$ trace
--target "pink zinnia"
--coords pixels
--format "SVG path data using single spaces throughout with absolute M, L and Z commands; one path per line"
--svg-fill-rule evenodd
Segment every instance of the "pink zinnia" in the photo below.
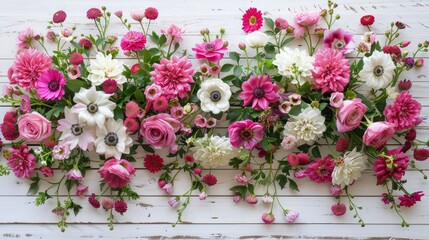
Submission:
M 103 91 L 108 94 L 112 94 L 116 92 L 118 88 L 118 86 L 117 81 L 113 79 L 108 79 L 103 82 Z
M 30 153 L 27 145 L 20 145 L 19 147 L 15 146 L 8 151 L 10 151 L 10 155 L 7 160 L 8 160 L 8 164 L 11 169 L 15 175 L 16 176 L 20 178 L 30 178 L 30 177 L 34 171 L 35 165 L 36 163 L 36 159 L 34 155 Z
M 401 152 L 401 147 L 394 149 L 390 150 L 386 153 L 387 157 L 379 156 L 375 162 L 373 168 L 376 174 L 378 184 L 382 184 L 387 178 L 392 177 L 397 180 L 401 180 L 408 166 L 409 161 L 409 157 L 405 153 Z
M 393 104 L 386 106 L 383 112 L 387 122 L 390 122 L 394 124 L 394 130 L 398 131 L 411 128 L 415 126 L 419 116 L 422 107 L 420 103 L 414 99 L 413 99 L 411 94 L 406 91 L 402 91 L 400 95 L 395 99 Z
M 19 49 L 23 49 L 30 48 L 31 46 L 31 44 L 34 38 L 34 33 L 32 28 L 28 28 L 18 33 L 17 42 L 18 47 Z
M 135 101 L 131 101 L 127 103 L 125 107 L 125 113 L 126 117 L 133 118 L 137 118 L 137 117 L 140 112 L 140 110 L 138 105 Z
M 279 88 L 276 84 L 271 82 L 269 75 L 262 75 L 258 76 L 252 76 L 246 81 L 242 85 L 243 93 L 242 91 L 239 95 L 244 101 L 245 106 L 252 104 L 252 108 L 259 110 L 264 110 L 268 108 L 269 104 L 278 101 L 279 97 L 278 92 Z
M 248 33 L 253 32 L 258 30 L 262 27 L 263 21 L 262 12 L 259 10 L 255 8 L 249 8 L 242 17 L 243 24 L 242 28 L 244 32 Z
M 192 63 L 185 57 L 180 58 L 173 56 L 170 60 L 163 58 L 160 62 L 160 64 L 154 64 L 154 71 L 151 72 L 152 81 L 163 89 L 163 95 L 170 99 L 176 97 L 183 98 L 187 97 L 188 91 L 192 90 L 191 89 L 190 83 L 194 83 L 193 77 L 194 71 L 192 68 Z
M 324 33 L 323 45 L 325 48 L 329 48 L 338 50 L 345 54 L 352 52 L 355 48 L 355 45 L 353 41 L 353 34 L 347 32 L 341 29 L 336 29 L 338 30 L 329 30 Z
M 161 32 L 161 33 L 165 35 L 167 39 L 167 44 L 170 44 L 172 41 L 172 45 L 173 44 L 179 43 L 183 41 L 182 35 L 184 32 L 182 29 L 177 26 L 173 24 L 166 30 L 162 29 Z
M 53 100 L 57 99 L 60 100 L 64 94 L 65 93 L 63 88 L 66 84 L 66 80 L 60 71 L 56 70 L 48 70 L 38 78 L 37 87 L 37 92 L 39 97 L 44 100 Z
M 220 39 L 216 39 L 216 40 L 209 42 L 205 42 L 200 44 L 196 44 L 194 48 L 191 49 L 196 53 L 196 59 L 202 60 L 206 59 L 211 62 L 218 62 L 223 58 L 224 54 L 227 50 L 227 49 L 224 44 L 224 42 Z
M 145 48 L 146 40 L 146 38 L 144 34 L 140 32 L 132 31 L 130 31 L 122 38 L 121 43 L 121 48 L 125 51 L 136 51 L 141 50 Z
M 331 182 L 332 180 L 331 176 L 335 166 L 334 162 L 329 155 L 324 158 L 318 158 L 311 164 L 305 170 L 305 174 L 313 181 L 317 183 L 320 183 Z
M 130 176 L 134 174 L 136 170 L 134 168 L 128 161 L 123 159 L 119 160 L 115 159 L 110 159 L 104 163 L 104 166 L 100 168 L 98 172 L 99 172 L 101 176 L 110 187 L 115 188 L 121 188 L 125 186 L 129 183 L 130 179 Z
M 264 135 L 264 128 L 261 123 L 251 121 L 247 119 L 248 120 L 239 121 L 234 123 L 228 127 L 228 129 L 231 145 L 237 148 L 243 147 L 249 150 L 253 148 L 263 139 Z
M 341 216 L 345 214 L 346 212 L 346 207 L 345 205 L 341 203 L 337 203 L 337 204 L 332 205 L 331 210 L 333 214 L 337 216 Z
M 314 81 L 315 88 L 322 90 L 322 93 L 331 92 L 342 92 L 347 84 L 349 83 L 350 77 L 350 66 L 347 59 L 346 60 L 342 52 L 332 49 L 328 48 L 326 49 L 317 51 L 315 55 L 315 60 L 313 64 L 315 70 L 312 70 L 312 74 Z
M 44 73 L 51 68 L 52 64 L 51 58 L 43 53 L 35 49 L 28 49 L 18 54 L 15 60 L 14 66 L 13 79 L 17 82 L 18 86 L 22 87 L 28 91 L 35 88 L 37 84 L 38 78 Z

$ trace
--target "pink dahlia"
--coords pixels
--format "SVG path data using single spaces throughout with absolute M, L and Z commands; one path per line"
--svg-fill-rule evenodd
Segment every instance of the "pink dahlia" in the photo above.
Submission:
M 184 32 L 182 29 L 177 26 L 173 24 L 166 30 L 162 29 L 161 32 L 162 33 L 166 36 L 167 40 L 167 44 L 170 44 L 172 41 L 172 45 L 173 44 L 179 43 L 183 41 L 182 35 Z
M 263 133 L 264 127 L 260 123 L 249 120 L 239 121 L 234 123 L 228 127 L 228 129 L 231 145 L 237 148 L 243 147 L 246 149 L 252 149 L 262 140 L 264 136 L 264 131 Z
M 316 52 L 315 57 L 314 65 L 314 70 L 312 70 L 312 75 L 314 79 L 314 83 L 316 88 L 322 90 L 322 93 L 331 92 L 342 92 L 347 84 L 349 83 L 350 77 L 350 66 L 347 59 L 344 56 L 342 52 L 333 49 L 327 48 Z
M 123 159 L 119 160 L 115 159 L 110 159 L 104 163 L 104 166 L 99 169 L 100 176 L 104 179 L 109 186 L 113 188 L 121 188 L 125 186 L 129 183 L 130 179 L 130 176 L 134 174 L 136 170 L 134 168 L 128 161 Z
M 191 49 L 196 53 L 196 59 L 202 60 L 206 59 L 211 62 L 218 62 L 223 58 L 224 54 L 227 50 L 228 49 L 224 46 L 224 42 L 220 39 L 216 39 L 216 40 L 209 42 L 205 42 L 201 44 L 196 44 L 194 48 Z
M 252 76 L 246 81 L 242 85 L 243 92 L 238 95 L 244 100 L 244 105 L 252 104 L 253 108 L 258 110 L 262 109 L 263 110 L 268 108 L 269 104 L 278 101 L 279 97 L 278 92 L 279 88 L 276 84 L 271 82 L 269 75 Z
M 36 159 L 34 155 L 30 153 L 27 145 L 21 145 L 19 146 L 14 146 L 14 147 L 10 149 L 10 155 L 7 160 L 8 160 L 8 164 L 11 169 L 15 175 L 16 176 L 22 178 L 30 178 L 30 177 L 34 171 L 35 166 L 36 162 Z
M 322 183 L 329 182 L 333 181 L 331 176 L 335 166 L 334 162 L 329 155 L 324 158 L 318 158 L 311 164 L 305 169 L 305 175 L 307 176 L 313 181 L 317 183 Z
M 37 87 L 37 92 L 39 97 L 44 100 L 53 100 L 57 99 L 60 100 L 64 94 L 65 93 L 63 88 L 66 84 L 66 80 L 60 71 L 56 70 L 48 70 L 38 78 Z
M 347 32 L 341 29 L 336 29 L 338 30 L 329 30 L 324 33 L 323 45 L 325 48 L 329 48 L 338 50 L 345 54 L 349 53 L 353 51 L 355 47 L 355 45 L 353 41 L 353 34 Z
M 181 98 L 185 98 L 191 89 L 190 83 L 194 83 L 193 77 L 194 71 L 192 68 L 192 63 L 185 57 L 180 58 L 173 56 L 171 60 L 163 58 L 160 62 L 160 64 L 154 64 L 154 71 L 151 72 L 152 81 L 163 89 L 163 95 L 170 99 L 178 97 Z
M 404 175 L 406 170 L 408 166 L 409 158 L 406 154 L 401 151 L 402 147 L 401 147 L 387 151 L 386 156 L 379 156 L 375 162 L 373 168 L 376 174 L 378 184 L 382 184 L 387 178 L 392 177 L 397 180 L 401 180 L 402 176 Z
M 249 8 L 242 17 L 243 24 L 242 28 L 244 32 L 249 33 L 259 30 L 262 26 L 263 22 L 262 12 L 259 10 L 255 8 Z
M 18 33 L 17 42 L 18 47 L 19 49 L 23 49 L 30 48 L 35 35 L 32 28 L 28 28 Z
M 394 124 L 394 130 L 398 131 L 411 128 L 415 126 L 418 120 L 421 109 L 421 104 L 417 100 L 413 99 L 411 94 L 406 91 L 402 91 L 400 95 L 395 99 L 393 104 L 386 106 L 384 113 L 387 122 L 390 122 Z
M 35 49 L 28 49 L 18 54 L 15 60 L 14 65 L 14 69 L 13 76 L 18 85 L 28 91 L 36 87 L 38 78 L 45 72 L 50 69 L 52 65 L 52 61 L 50 57 Z
M 125 51 L 136 51 L 141 50 L 145 48 L 146 40 L 146 38 L 144 34 L 140 32 L 132 31 L 130 31 L 122 38 L 121 43 L 121 48 Z

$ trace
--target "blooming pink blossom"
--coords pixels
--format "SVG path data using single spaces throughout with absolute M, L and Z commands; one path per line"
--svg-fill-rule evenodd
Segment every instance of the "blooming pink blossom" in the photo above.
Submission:
M 166 30 L 162 29 L 161 32 L 162 33 L 166 36 L 167 40 L 167 44 L 169 44 L 172 42 L 173 45 L 179 43 L 183 41 L 182 35 L 184 32 L 182 29 L 177 26 L 173 24 Z
M 264 128 L 261 123 L 256 122 L 246 119 L 246 120 L 235 122 L 228 127 L 228 129 L 231 145 L 237 148 L 243 147 L 249 150 L 253 148 L 263 139 L 264 135 Z
M 12 79 L 21 87 L 28 91 L 35 88 L 38 80 L 41 75 L 51 68 L 52 64 L 51 58 L 43 53 L 35 49 L 29 49 L 21 52 L 17 55 L 14 64 Z
M 333 92 L 330 97 L 330 106 L 335 107 L 333 108 L 338 108 L 342 105 L 344 97 L 344 94 L 341 92 Z
M 322 90 L 322 93 L 331 92 L 342 92 L 347 84 L 349 83 L 350 77 L 350 66 L 347 59 L 344 56 L 342 52 L 332 49 L 328 48 L 321 50 L 317 51 L 315 55 L 315 60 L 313 64 L 314 68 L 312 71 L 312 75 L 314 79 L 314 84 L 315 88 Z
M 104 163 L 103 167 L 102 167 L 97 171 L 101 174 L 100 175 L 110 187 L 115 188 L 122 188 L 126 186 L 130 181 L 130 176 L 134 174 L 136 170 L 134 168 L 128 161 L 123 159 L 119 160 L 115 159 L 110 159 Z
M 84 185 L 79 185 L 76 189 L 76 195 L 79 196 L 84 196 L 84 195 L 88 190 L 88 186 Z
M 80 181 L 84 179 L 83 178 L 81 171 L 78 169 L 74 169 L 70 170 L 67 174 L 67 178 L 70 180 L 76 181 Z
M 356 128 L 360 125 L 362 119 L 367 109 L 367 105 L 363 104 L 361 99 L 357 98 L 356 98 L 352 100 L 345 100 L 337 112 L 336 125 L 339 132 L 345 132 L 350 131 Z
M 372 146 L 376 148 L 379 148 L 385 145 L 388 140 L 393 136 L 395 132 L 394 128 L 394 124 L 387 122 L 376 122 L 369 125 L 363 136 L 363 143 L 368 146 Z
M 338 195 L 340 195 L 343 191 L 341 187 L 337 185 L 333 186 L 331 186 L 330 189 L 331 194 L 335 196 Z
M 306 12 L 299 12 L 294 18 L 295 23 L 302 27 L 308 27 L 317 24 L 320 18 L 320 14 L 316 12 L 312 13 Z
M 341 216 L 345 214 L 347 209 L 345 205 L 341 203 L 337 203 L 337 204 L 332 205 L 331 210 L 333 214 L 337 216 Z
M 383 183 L 383 181 L 390 177 L 392 177 L 397 180 L 401 180 L 408 166 L 409 161 L 409 157 L 401 151 L 401 147 L 387 151 L 386 156 L 379 156 L 375 162 L 373 168 L 376 174 L 377 182 L 379 185 Z
M 352 52 L 355 48 L 355 45 L 353 41 L 353 34 L 345 31 L 341 29 L 336 29 L 338 30 L 329 30 L 324 33 L 323 46 L 326 48 L 336 49 L 345 54 Z
M 179 106 L 175 106 L 177 107 L 172 107 L 171 110 L 171 116 L 176 119 L 179 119 L 183 117 L 185 113 L 184 114 L 184 110 L 183 107 Z
M 40 98 L 44 100 L 54 100 L 56 99 L 61 100 L 61 99 L 65 92 L 63 88 L 66 84 L 66 80 L 60 71 L 56 70 L 48 70 L 39 77 L 37 83 L 37 93 Z
M 271 213 L 264 213 L 262 216 L 262 221 L 266 224 L 270 224 L 274 222 L 275 220 L 275 218 L 273 214 Z
M 246 185 L 250 182 L 248 178 L 245 175 L 241 174 L 237 174 L 234 176 L 234 180 L 238 183 L 245 185 Z
M 167 114 L 162 113 L 157 115 L 147 118 L 142 122 L 141 126 L 140 133 L 145 139 L 153 148 L 160 149 L 164 147 L 169 147 L 171 151 L 176 145 L 176 137 L 175 133 L 180 129 L 180 122 L 176 119 Z
M 398 205 L 405 207 L 411 207 L 415 205 L 417 201 L 421 201 L 421 199 L 424 195 L 425 194 L 421 191 L 420 191 L 410 194 L 412 195 L 405 194 L 402 196 L 398 197 L 399 201 L 400 199 L 400 204 Z
M 126 117 L 133 118 L 137 118 L 138 115 L 140 111 L 138 104 L 134 101 L 129 101 L 125 106 L 125 113 Z
M 33 112 L 22 115 L 18 118 L 18 128 L 22 138 L 27 141 L 41 141 L 49 137 L 51 133 L 51 122 L 37 112 Z
M 318 158 L 305 169 L 305 174 L 313 181 L 317 183 L 322 183 L 329 182 L 333 181 L 331 176 L 335 166 L 334 162 L 329 155 L 324 158 Z
M 284 213 L 285 214 L 285 218 L 286 222 L 290 224 L 294 223 L 299 216 L 299 213 L 291 210 L 285 210 Z
M 34 170 L 36 163 L 36 159 L 34 155 L 29 152 L 28 146 L 23 144 L 24 145 L 16 146 L 12 147 L 9 151 L 10 154 L 8 158 L 7 157 L 9 167 L 17 177 L 22 178 L 30 178 L 30 177 L 34 171 Z
M 275 26 L 280 29 L 283 30 L 285 30 L 290 26 L 286 19 L 280 17 L 276 19 L 275 22 Z
M 411 128 L 415 126 L 420 114 L 421 109 L 422 109 L 421 105 L 417 100 L 413 99 L 412 95 L 406 91 L 402 91 L 400 95 L 394 100 L 393 104 L 387 105 L 383 112 L 387 122 L 394 123 L 394 130 L 398 131 Z
M 32 28 L 28 28 L 18 33 L 17 42 L 18 47 L 19 49 L 23 49 L 30 48 L 35 35 Z
M 75 65 L 71 65 L 73 66 L 69 66 L 67 75 L 68 75 L 69 78 L 73 80 L 81 77 L 81 74 L 79 66 Z
M 123 37 L 120 44 L 122 49 L 125 51 L 136 51 L 141 50 L 145 48 L 146 40 L 146 38 L 144 34 L 143 33 L 134 31 L 130 31 Z
M 207 120 L 204 116 L 200 115 L 197 115 L 194 121 L 195 125 L 198 127 L 202 128 L 206 127 Z
M 140 22 L 144 19 L 145 15 L 145 13 L 144 9 L 138 9 L 136 10 L 131 12 L 130 14 L 131 18 L 135 20 L 136 21 Z
M 194 48 L 191 49 L 196 53 L 196 59 L 203 60 L 205 59 L 211 62 L 219 62 L 223 57 L 225 52 L 226 54 L 227 50 L 228 49 L 224 46 L 224 42 L 220 39 L 215 39 L 214 41 L 201 43 L 202 44 L 196 44 Z
M 156 100 L 156 99 L 162 95 L 162 91 L 161 87 L 155 84 L 150 85 L 146 86 L 144 93 L 145 96 L 147 100 L 152 101 Z
M 250 8 L 246 10 L 245 14 L 243 14 L 242 19 L 242 28 L 244 32 L 249 33 L 259 30 L 262 26 L 263 25 L 263 21 L 262 12 L 259 10 L 255 8 Z
M 244 105 L 246 106 L 251 104 L 254 109 L 260 110 L 264 110 L 268 108 L 269 104 L 278 101 L 279 97 L 278 92 L 279 88 L 276 84 L 271 82 L 269 75 L 262 75 L 258 76 L 252 76 L 246 81 L 242 85 L 243 92 L 238 95 L 244 100 Z
M 153 7 L 150 7 L 146 8 L 144 13 L 146 18 L 150 20 L 156 20 L 158 16 L 159 13 L 157 9 Z

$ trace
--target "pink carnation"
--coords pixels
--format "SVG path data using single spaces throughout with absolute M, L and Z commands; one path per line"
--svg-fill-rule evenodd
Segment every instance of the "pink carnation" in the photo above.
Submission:
M 379 156 L 375 162 L 373 168 L 376 174 L 378 184 L 382 184 L 387 178 L 392 177 L 397 180 L 401 180 L 408 166 L 409 161 L 409 157 L 405 153 L 401 152 L 402 147 L 390 150 L 386 153 L 387 157 Z
M 35 166 L 36 162 L 36 159 L 34 155 L 30 153 L 27 145 L 19 145 L 21 146 L 16 146 L 10 149 L 10 155 L 7 160 L 8 160 L 8 164 L 11 169 L 15 175 L 16 176 L 22 178 L 30 178 L 30 177 L 34 171 Z
M 264 110 L 268 108 L 269 104 L 275 102 L 279 100 L 279 93 L 278 95 L 279 88 L 276 84 L 271 82 L 269 75 L 262 75 L 258 76 L 252 76 L 246 81 L 242 85 L 243 92 L 238 95 L 244 100 L 244 105 L 246 106 L 251 104 L 254 109 L 260 110 Z
M 144 34 L 140 32 L 132 31 L 130 31 L 122 38 L 121 43 L 121 48 L 125 51 L 136 51 L 141 50 L 145 48 L 146 40 L 146 38 Z
M 173 56 L 170 60 L 163 58 L 160 62 L 160 64 L 154 64 L 154 71 L 151 72 L 152 81 L 163 89 L 163 95 L 170 99 L 176 97 L 183 98 L 187 97 L 188 91 L 192 90 L 191 89 L 190 83 L 194 83 L 193 77 L 194 71 L 192 68 L 192 64 L 186 57 L 180 58 Z
M 30 48 L 34 37 L 34 33 L 32 28 L 28 28 L 18 33 L 17 42 L 18 47 L 19 49 L 23 49 Z
M 173 24 L 166 30 L 162 29 L 161 32 L 162 33 L 167 37 L 167 43 L 168 45 L 171 41 L 173 45 L 174 44 L 179 43 L 183 41 L 182 35 L 184 32 L 182 29 L 177 26 Z
M 100 168 L 98 172 L 100 173 L 100 175 L 110 187 L 115 188 L 122 188 L 128 184 L 130 180 L 130 176 L 134 174 L 136 170 L 134 168 L 128 161 L 123 159 L 119 160 L 115 159 L 110 159 L 104 163 L 104 166 Z
M 66 80 L 61 72 L 57 70 L 49 70 L 44 73 L 38 78 L 37 87 L 37 93 L 40 98 L 44 100 L 54 100 L 56 99 L 61 100 L 61 99 L 64 94 L 65 93 L 63 88 L 66 84 Z
M 307 176 L 313 181 L 317 183 L 322 183 L 329 182 L 333 181 L 331 176 L 335 166 L 334 162 L 329 155 L 324 158 L 318 158 L 311 164 L 305 169 L 305 175 Z
M 234 123 L 228 127 L 228 129 L 231 145 L 237 148 L 243 147 L 246 149 L 252 149 L 263 139 L 264 135 L 264 127 L 260 123 L 249 120 L 239 121 Z
M 353 51 L 355 47 L 355 45 L 353 41 L 353 34 L 347 32 L 341 29 L 336 29 L 338 30 L 329 30 L 324 33 L 323 45 L 325 48 L 329 48 L 338 50 L 345 54 L 349 53 Z
M 151 146 L 157 149 L 160 149 L 165 147 L 169 147 L 170 151 L 175 149 L 177 147 L 176 142 L 176 137 L 175 133 L 180 129 L 180 122 L 169 115 L 164 113 L 163 113 L 147 118 L 142 122 L 141 126 L 140 133 Z
M 421 109 L 421 104 L 417 100 L 413 99 L 411 94 L 406 91 L 402 91 L 400 95 L 395 99 L 393 104 L 386 106 L 383 112 L 387 122 L 394 123 L 394 130 L 398 131 L 411 128 L 415 126 L 418 120 Z
M 28 91 L 35 88 L 37 83 L 38 78 L 45 72 L 50 69 L 52 65 L 52 61 L 50 57 L 35 49 L 28 49 L 18 54 L 16 58 L 14 63 L 13 74 L 12 78 L 16 81 L 18 85 Z
M 196 44 L 194 48 L 191 49 L 196 53 L 196 59 L 202 60 L 206 59 L 211 62 L 218 62 L 223 58 L 224 54 L 227 50 L 228 49 L 224 46 L 224 42 L 220 39 L 216 39 L 216 40 L 209 42 L 205 42 L 201 44 Z
M 328 48 L 321 50 L 317 51 L 315 55 L 315 60 L 313 65 L 315 69 L 311 72 L 314 79 L 315 88 L 322 90 L 322 93 L 331 92 L 342 92 L 347 84 L 349 83 L 350 75 L 350 66 L 347 59 L 346 60 L 342 52 L 332 49 Z

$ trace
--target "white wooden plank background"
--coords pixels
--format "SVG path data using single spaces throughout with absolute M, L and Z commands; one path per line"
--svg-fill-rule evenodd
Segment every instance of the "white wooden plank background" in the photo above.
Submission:
M 95 210 L 88 206 L 86 199 L 80 200 L 85 209 L 76 217 L 70 217 L 70 225 L 65 233 L 60 233 L 55 224 L 58 220 L 50 211 L 54 206 L 52 201 L 41 207 L 34 207 L 34 196 L 27 196 L 28 182 L 11 176 L 0 177 L 0 239 L 57 239 L 100 238 L 113 239 L 146 238 L 156 239 L 164 237 L 181 239 L 202 238 L 226 239 L 233 238 L 254 239 L 277 238 L 330 238 L 353 237 L 408 238 L 429 239 L 429 198 L 425 196 L 415 208 L 402 210 L 412 227 L 401 229 L 399 219 L 378 199 L 382 189 L 375 185 L 375 179 L 371 171 L 366 171 L 361 179 L 350 190 L 356 194 L 356 202 L 363 207 L 361 214 L 368 226 L 360 228 L 350 212 L 341 217 L 334 217 L 329 209 L 334 200 L 330 195 L 328 186 L 316 185 L 305 179 L 299 181 L 301 193 L 285 190 L 280 193 L 282 201 L 290 208 L 300 212 L 300 218 L 295 225 L 285 225 L 280 210 L 276 211 L 277 222 L 272 225 L 262 224 L 260 218 L 266 207 L 261 204 L 254 206 L 233 203 L 229 189 L 234 183 L 232 179 L 236 172 L 228 168 L 214 170 L 220 182 L 209 190 L 209 198 L 205 201 L 199 201 L 196 194 L 183 218 L 185 223 L 172 228 L 171 223 L 175 221 L 176 213 L 166 202 L 170 198 L 157 188 L 157 176 L 144 171 L 140 153 L 136 166 L 138 170 L 131 184 L 142 198 L 129 204 L 129 210 L 119 221 L 113 232 L 108 230 L 106 221 L 107 215 L 101 210 Z M 0 89 L 7 81 L 7 70 L 13 61 L 16 49 L 15 40 L 17 33 L 29 26 L 41 33 L 55 11 L 62 9 L 67 12 L 67 26 L 76 26 L 79 33 L 94 32 L 93 25 L 85 18 L 86 9 L 106 5 L 110 11 L 123 10 L 126 16 L 133 9 L 153 6 L 159 9 L 160 14 L 152 29 L 157 30 L 168 27 L 172 22 L 185 30 L 183 49 L 189 49 L 200 40 L 199 30 L 207 27 L 214 32 L 224 25 L 227 31 L 226 38 L 230 43 L 230 50 L 236 50 L 237 43 L 243 41 L 244 34 L 241 30 L 241 16 L 243 11 L 252 6 L 262 9 L 264 14 L 273 18 L 281 16 L 292 22 L 295 14 L 301 11 L 319 11 L 326 6 L 325 0 L 306 0 L 294 1 L 272 0 L 236 1 L 224 0 L 210 1 L 188 0 L 163 1 L 149 0 L 145 1 L 133 0 L 122 1 L 78 0 L 59 1 L 41 0 L 1 0 L 0 17 Z M 381 39 L 389 23 L 398 20 L 405 22 L 408 26 L 401 39 L 410 39 L 414 48 L 416 43 L 428 39 L 429 21 L 428 17 L 429 1 L 421 0 L 400 0 L 380 1 L 338 0 L 338 11 L 343 17 L 336 25 L 354 33 L 357 40 L 365 30 L 359 23 L 360 16 L 372 13 L 376 18 L 374 30 Z M 429 66 L 403 75 L 413 81 L 412 94 L 424 104 L 422 115 L 425 119 L 419 129 L 419 138 L 429 139 L 429 98 L 426 91 L 429 86 Z M 409 170 L 406 174 L 410 191 L 425 190 L 429 195 L 429 185 L 417 171 Z M 90 185 L 90 191 L 96 191 L 98 182 L 95 164 L 83 183 Z M 174 191 L 179 194 L 189 187 L 184 176 L 179 175 Z M 113 16 L 111 34 L 123 35 L 126 31 Z M 429 175 L 429 161 L 419 165 Z M 8 110 L 7 105 L 0 105 L 0 117 Z M 429 65 L 428 54 L 422 55 Z M 135 60 L 124 60 L 131 65 Z M 189 50 L 189 58 L 194 57 Z M 263 192 L 257 189 L 258 195 Z

